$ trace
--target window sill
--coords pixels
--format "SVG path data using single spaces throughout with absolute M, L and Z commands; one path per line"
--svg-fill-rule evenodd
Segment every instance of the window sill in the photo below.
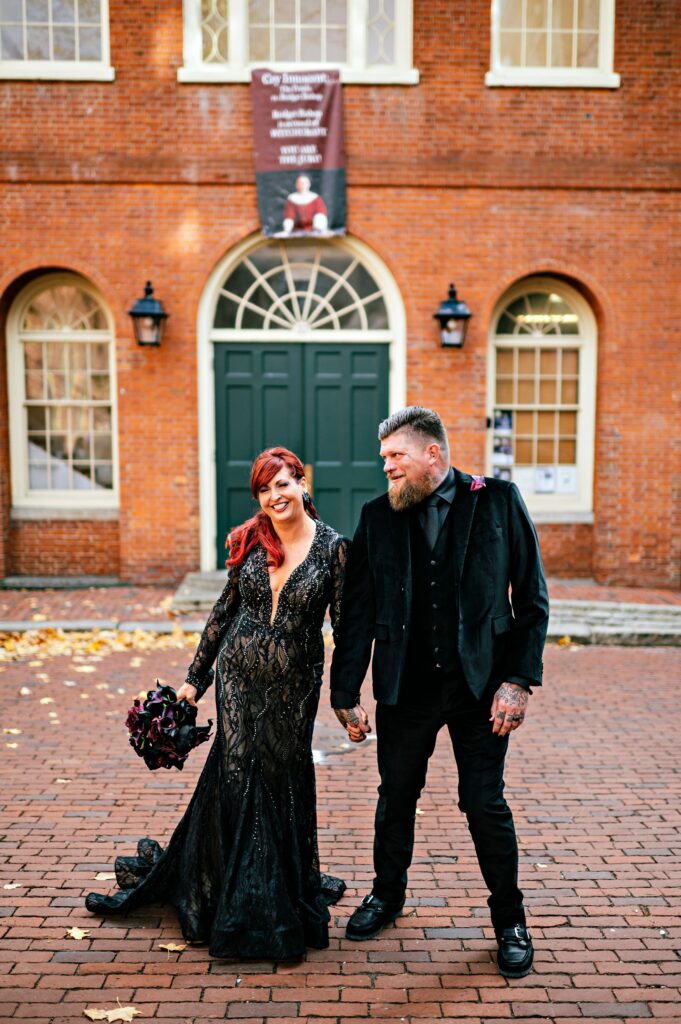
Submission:
M 591 511 L 550 511 L 546 510 L 538 511 L 534 511 L 528 506 L 531 517 L 535 524 L 594 524 L 594 513 Z
M 574 88 L 594 88 L 615 89 L 620 87 L 620 75 L 612 72 L 602 72 L 597 70 L 553 71 L 549 69 L 515 69 L 488 71 L 485 76 L 485 85 L 489 87 Z
M 345 84 L 404 85 L 417 85 L 419 81 L 419 71 L 415 68 L 398 69 L 394 68 L 379 68 L 360 70 L 340 66 L 341 81 Z M 219 66 L 183 66 L 178 69 L 177 78 L 180 83 L 211 84 L 251 83 L 251 67 L 230 68 L 226 65 Z M 282 66 L 273 64 L 272 70 L 289 71 L 319 70 L 324 66 L 299 64 Z
M 117 521 L 119 517 L 119 509 L 115 507 L 67 508 L 63 507 L 48 508 L 43 505 L 39 507 L 29 507 L 13 506 L 10 511 L 10 520 L 15 521 L 47 521 L 51 520 L 74 521 Z
M 0 63 L 0 80 L 39 80 L 68 81 L 113 81 L 115 77 L 115 68 L 106 65 L 86 62 L 12 61 Z

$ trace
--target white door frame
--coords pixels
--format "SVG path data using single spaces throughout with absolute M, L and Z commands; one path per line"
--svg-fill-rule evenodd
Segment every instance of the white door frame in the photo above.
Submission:
M 259 340 L 256 332 L 231 332 L 219 331 L 220 339 L 215 339 L 213 325 L 220 289 L 232 269 L 247 255 L 269 241 L 259 233 L 245 239 L 226 254 L 215 267 L 208 278 L 199 303 L 197 323 L 198 414 L 199 444 L 200 571 L 213 571 L 217 561 L 216 538 L 217 514 L 216 427 L 213 344 L 214 340 L 242 342 L 272 341 L 305 342 L 339 341 L 332 331 L 280 332 L 264 332 Z M 388 314 L 389 329 L 385 332 L 369 332 L 356 340 L 372 343 L 385 340 L 389 345 L 389 412 L 403 407 L 406 400 L 406 315 L 400 291 L 392 274 L 377 254 L 364 243 L 352 237 L 345 237 L 332 243 L 357 257 L 381 286 Z M 343 333 L 343 340 L 349 340 Z

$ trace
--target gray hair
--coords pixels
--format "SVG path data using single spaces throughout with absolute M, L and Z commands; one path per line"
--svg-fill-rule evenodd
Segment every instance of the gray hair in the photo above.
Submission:
M 406 430 L 435 442 L 440 446 L 443 456 L 448 458 L 449 448 L 447 433 L 441 419 L 435 411 L 419 406 L 409 406 L 395 412 L 379 424 L 378 437 L 380 441 L 401 430 Z

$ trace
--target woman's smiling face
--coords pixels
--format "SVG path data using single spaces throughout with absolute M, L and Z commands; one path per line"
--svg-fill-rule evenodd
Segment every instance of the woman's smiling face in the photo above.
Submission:
M 304 479 L 298 480 L 292 475 L 288 467 L 284 466 L 272 477 L 270 481 L 259 488 L 258 499 L 261 508 L 274 524 L 293 521 L 305 513 L 303 498 L 306 488 Z

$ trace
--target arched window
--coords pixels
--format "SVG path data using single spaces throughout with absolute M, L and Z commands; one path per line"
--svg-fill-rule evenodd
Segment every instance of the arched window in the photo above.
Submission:
M 596 359 L 596 328 L 593 314 L 583 298 L 573 289 L 553 279 L 523 280 L 506 294 L 495 310 L 492 323 L 490 379 L 490 401 L 491 437 L 488 455 L 491 475 L 516 482 L 532 512 L 572 517 L 580 513 L 588 515 L 592 509 L 592 492 Z
M 266 330 L 271 338 L 279 332 L 289 341 L 292 333 L 318 335 L 330 330 L 339 341 L 338 333 L 387 331 L 388 315 L 382 289 L 357 255 L 339 246 L 292 241 L 266 243 L 250 253 L 231 271 L 221 287 L 213 327 L 218 330 L 257 332 Z
M 14 507 L 56 509 L 111 507 L 117 505 L 113 323 L 96 291 L 85 280 L 70 274 L 48 275 L 29 285 L 14 302 L 8 322 L 8 350 L 13 500 Z

